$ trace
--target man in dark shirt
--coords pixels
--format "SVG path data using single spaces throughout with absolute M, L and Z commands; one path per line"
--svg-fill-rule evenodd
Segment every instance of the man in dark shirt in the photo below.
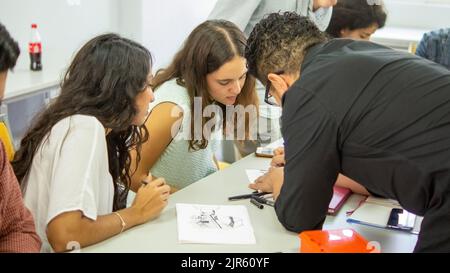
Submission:
M 450 252 L 450 71 L 429 61 L 370 42 L 339 39 L 329 41 L 307 18 L 291 13 L 269 15 L 256 25 L 248 41 L 247 57 L 250 73 L 256 76 L 267 88 L 267 103 L 271 95 L 283 107 L 282 120 L 282 132 L 285 143 L 285 168 L 274 168 L 265 176 L 259 179 L 252 188 L 273 192 L 276 199 L 275 209 L 280 221 L 287 229 L 297 232 L 322 228 L 337 176 L 341 173 L 358 182 L 374 195 L 395 199 L 407 210 L 424 217 L 415 252 Z

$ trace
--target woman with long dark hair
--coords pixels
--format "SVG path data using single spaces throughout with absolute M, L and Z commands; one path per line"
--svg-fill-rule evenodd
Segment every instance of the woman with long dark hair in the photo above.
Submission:
M 35 218 L 37 230 L 43 242 L 42 251 L 65 251 L 74 246 L 84 247 L 101 241 L 118 234 L 129 228 L 147 221 L 157 216 L 166 205 L 170 189 L 161 178 L 151 182 L 151 177 L 142 178 L 148 182 L 139 188 L 133 205 L 129 208 L 125 208 L 127 194 L 130 187 L 131 168 L 130 150 L 134 149 L 139 160 L 141 144 L 148 139 L 148 132 L 143 125 L 148 115 L 148 105 L 154 99 L 151 84 L 151 56 L 148 50 L 134 42 L 114 34 L 105 34 L 91 40 L 81 48 L 70 65 L 61 84 L 61 94 L 49 107 L 40 114 L 23 139 L 13 161 L 14 170 L 20 182 L 26 204 L 31 210 Z
M 216 171 L 217 167 L 214 161 L 214 149 L 222 129 L 228 139 L 234 137 L 240 140 L 256 140 L 256 129 L 252 138 L 251 129 L 256 128 L 251 124 L 258 119 L 258 99 L 255 88 L 255 78 L 247 75 L 247 63 L 244 55 L 246 44 L 246 38 L 234 23 L 222 20 L 210 20 L 199 25 L 191 33 L 168 67 L 157 72 L 154 81 L 156 100 L 151 106 L 152 111 L 146 123 L 152 138 L 143 145 L 141 163 L 132 179 L 133 187 L 139 187 L 139 181 L 150 172 L 157 177 L 165 177 L 173 192 L 189 185 Z M 245 113 L 236 111 L 237 119 L 229 110 L 234 107 L 249 110 Z M 221 113 L 211 117 L 207 113 L 214 108 Z M 207 125 L 217 121 L 217 126 L 212 130 L 208 130 Z

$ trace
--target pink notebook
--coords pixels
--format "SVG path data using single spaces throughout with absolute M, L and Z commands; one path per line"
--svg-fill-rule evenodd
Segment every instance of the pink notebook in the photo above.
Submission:
M 331 201 L 330 202 L 328 210 L 328 214 L 333 215 L 337 213 L 344 203 L 352 193 L 350 189 L 337 186 L 334 186 L 333 191 L 333 196 Z

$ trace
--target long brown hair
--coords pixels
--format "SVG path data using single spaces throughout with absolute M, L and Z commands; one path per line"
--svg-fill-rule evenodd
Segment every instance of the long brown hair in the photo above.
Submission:
M 202 109 L 214 102 L 209 94 L 206 76 L 211 73 L 217 70 L 223 65 L 237 56 L 244 57 L 246 45 L 246 38 L 236 25 L 228 21 L 222 20 L 210 20 L 201 24 L 195 28 L 186 40 L 182 48 L 175 56 L 172 62 L 166 69 L 162 69 L 157 72 L 153 82 L 156 93 L 159 86 L 172 79 L 176 79 L 177 84 L 186 88 L 191 100 L 191 112 L 194 113 L 194 97 L 202 97 Z M 249 105 L 254 105 L 258 110 L 258 100 L 255 85 L 255 78 L 248 74 L 241 91 L 236 100 L 235 105 L 241 105 L 245 107 Z M 201 140 L 196 139 L 190 140 L 190 149 L 197 150 L 206 148 L 209 142 L 203 135 Z M 245 123 L 246 136 L 248 136 L 250 122 L 246 116 Z M 224 132 L 226 132 L 227 120 L 225 117 L 223 123 Z M 202 126 L 208 121 L 206 117 L 202 117 Z M 225 105 L 217 103 L 225 113 Z M 194 128 L 194 120 L 192 117 L 191 124 L 191 128 Z
M 132 121 L 136 114 L 135 99 L 138 94 L 144 90 L 147 85 L 147 77 L 151 70 L 151 54 L 146 48 L 130 40 L 121 37 L 115 34 L 105 34 L 92 39 L 80 49 L 68 69 L 61 84 L 61 93 L 53 103 L 39 115 L 22 140 L 20 149 L 16 153 L 12 163 L 14 170 L 24 192 L 27 186 L 25 181 L 35 155 L 42 142 L 47 140 L 52 127 L 64 118 L 78 114 L 93 116 L 99 120 L 104 127 L 113 130 L 106 136 L 109 162 L 109 170 L 113 179 L 115 192 L 113 210 L 123 209 L 130 184 L 130 168 L 131 160 L 129 150 L 136 147 L 139 161 L 141 144 L 148 139 L 148 132 L 145 126 L 132 126 Z

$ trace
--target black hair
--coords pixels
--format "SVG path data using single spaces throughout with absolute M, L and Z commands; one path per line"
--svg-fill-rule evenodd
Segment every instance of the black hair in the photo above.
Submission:
M 12 38 L 7 30 L 4 25 L 0 23 L 0 72 L 3 72 L 7 70 L 15 67 L 18 58 L 20 54 L 20 49 L 18 43 Z
M 286 12 L 284 13 L 274 13 L 270 14 L 264 18 L 255 26 L 248 39 L 245 56 L 247 59 L 249 69 L 249 73 L 255 76 L 265 85 L 267 82 L 267 77 L 268 73 L 275 73 L 282 70 L 286 73 L 292 73 L 298 71 L 306 53 L 309 48 L 317 44 L 327 41 L 326 35 L 318 29 L 318 27 L 307 17 L 298 15 L 294 12 Z
M 338 39 L 341 35 L 341 30 L 347 29 L 352 30 L 366 28 L 376 24 L 378 29 L 384 27 L 387 17 L 383 3 L 370 5 L 367 0 L 338 0 L 337 4 L 333 7 L 333 11 L 330 23 L 326 31 L 331 36 Z
M 137 152 L 137 161 L 140 161 L 140 147 L 148 138 L 148 131 L 144 125 L 140 126 L 132 125 L 133 120 L 138 111 L 135 105 L 135 97 L 145 90 L 148 85 L 148 76 L 151 71 L 151 55 L 149 51 L 139 44 L 115 34 L 105 34 L 94 38 L 84 45 L 77 53 L 67 71 L 61 84 L 61 93 L 52 104 L 39 115 L 22 140 L 20 148 L 16 153 L 12 165 L 24 193 L 26 189 L 25 179 L 40 145 L 45 140 L 55 124 L 65 118 L 78 114 L 92 116 L 98 119 L 105 128 L 112 129 L 106 137 L 109 163 L 109 170 L 113 180 L 115 192 L 113 210 L 115 211 L 125 207 L 126 198 L 131 182 L 131 161 L 130 150 L 135 148 Z

